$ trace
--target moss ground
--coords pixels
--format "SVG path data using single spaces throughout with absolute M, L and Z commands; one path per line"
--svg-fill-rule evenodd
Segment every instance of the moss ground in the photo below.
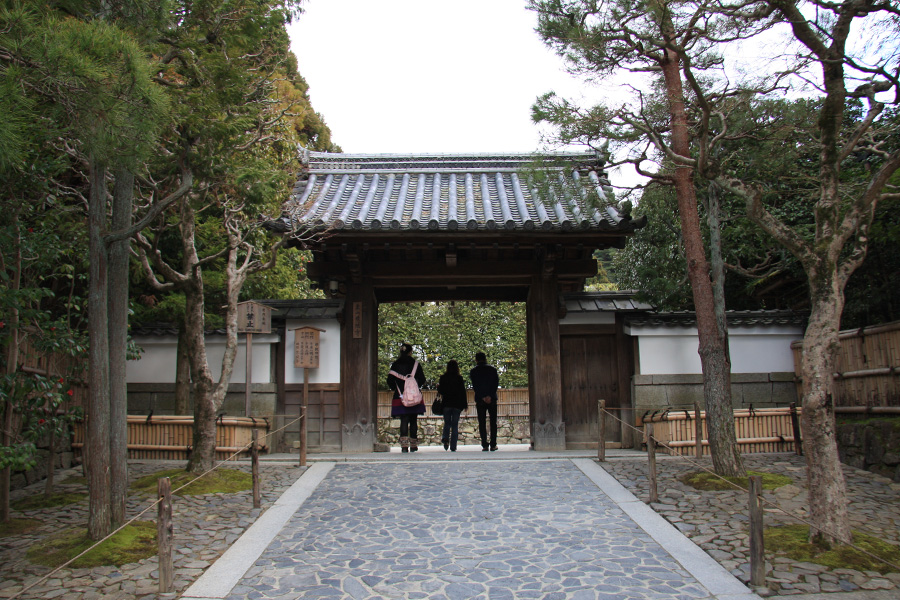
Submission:
M 252 476 L 248 473 L 232 469 L 217 469 L 177 492 L 180 495 L 198 495 L 212 493 L 232 493 L 252 489 Z M 133 491 L 147 493 L 156 494 L 157 488 L 157 479 L 164 477 L 169 477 L 173 491 L 196 478 L 195 475 L 182 469 L 171 469 L 145 476 L 135 481 L 131 486 Z
M 900 572 L 900 547 L 886 542 L 868 534 L 853 531 L 853 545 L 865 551 L 858 550 L 852 546 L 844 545 L 826 547 L 809 542 L 809 527 L 804 525 L 789 525 L 777 527 L 767 528 L 764 533 L 766 554 L 782 554 L 794 560 L 819 564 L 834 568 L 846 568 L 862 571 L 876 571 L 884 574 L 890 572 Z M 876 557 L 884 558 L 885 562 Z
M 21 499 L 15 502 L 11 503 L 11 508 L 20 511 L 28 511 L 67 505 L 78 502 L 88 497 L 86 493 L 56 493 L 48 497 L 41 493 Z
M 72 563 L 72 567 L 85 568 L 104 565 L 119 566 L 137 561 L 154 555 L 158 552 L 156 540 L 157 523 L 150 521 L 135 521 Z M 52 567 L 60 565 L 90 547 L 93 543 L 89 538 L 85 529 L 77 528 L 64 530 L 33 545 L 27 552 L 27 559 L 36 564 Z
M 790 478 L 783 475 L 752 471 L 748 471 L 748 477 L 723 477 L 704 471 L 688 473 L 680 478 L 682 482 L 701 491 L 735 490 L 735 484 L 745 490 L 749 488 L 749 476 L 757 475 L 762 477 L 762 485 L 764 490 L 773 490 L 792 483 Z

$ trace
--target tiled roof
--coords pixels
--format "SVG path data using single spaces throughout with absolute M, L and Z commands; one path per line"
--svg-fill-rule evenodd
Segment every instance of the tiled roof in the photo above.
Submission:
M 312 320 L 335 319 L 343 308 L 343 299 L 305 299 L 303 300 L 262 300 L 261 302 L 273 309 L 272 320 L 291 319 L 303 319 Z
M 294 230 L 325 228 L 346 232 L 447 231 L 549 231 L 556 232 L 597 230 L 629 232 L 642 225 L 619 213 L 612 202 L 613 195 L 603 169 L 603 160 L 594 153 L 494 154 L 451 155 L 437 154 L 405 155 L 346 154 L 303 152 L 304 171 L 294 189 L 287 211 Z M 549 173 L 552 184 L 535 184 L 532 175 L 538 168 Z
M 789 326 L 805 327 L 808 319 L 807 314 L 786 310 L 760 310 L 758 311 L 726 311 L 726 317 L 729 327 Z M 642 316 L 626 317 L 627 324 L 631 326 L 648 327 L 696 327 L 696 314 L 691 311 L 678 311 L 680 312 L 658 313 Z
M 647 311 L 653 310 L 652 306 L 634 299 L 634 292 L 628 291 L 617 291 L 613 292 L 594 292 L 572 293 L 565 294 L 563 298 L 567 313 L 610 312 L 624 312 Z

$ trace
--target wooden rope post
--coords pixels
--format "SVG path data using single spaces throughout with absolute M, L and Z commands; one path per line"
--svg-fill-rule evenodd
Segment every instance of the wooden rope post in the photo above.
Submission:
M 158 585 L 160 594 L 167 594 L 174 591 L 173 540 L 172 508 L 171 499 L 171 483 L 168 477 L 158 478 L 158 519 L 157 523 L 159 576 Z
M 696 446 L 695 450 L 697 459 L 701 459 L 703 455 L 702 441 L 703 433 L 703 425 L 701 417 L 700 405 L 699 402 L 694 402 L 695 426 L 695 436 Z
M 606 418 L 606 406 L 604 398 L 598 401 L 598 426 L 599 430 L 598 441 L 598 462 L 605 462 L 605 448 L 606 444 L 605 440 Z
M 750 535 L 749 545 L 750 555 L 750 583 L 754 586 L 765 586 L 765 561 L 763 527 L 763 511 L 760 499 L 762 491 L 762 476 L 755 475 L 749 477 L 749 501 Z
M 261 504 L 260 499 L 259 470 L 259 459 L 258 438 L 259 430 L 254 428 L 252 431 L 251 456 L 252 468 L 253 508 L 260 508 Z
M 649 466 L 650 503 L 654 503 L 658 502 L 657 471 L 656 463 L 655 440 L 653 436 L 653 423 L 649 422 L 645 424 L 645 429 L 647 445 Z
M 301 467 L 305 467 L 307 464 L 307 428 L 306 421 L 307 409 L 305 405 L 300 408 L 301 412 L 299 421 L 300 431 L 299 465 Z

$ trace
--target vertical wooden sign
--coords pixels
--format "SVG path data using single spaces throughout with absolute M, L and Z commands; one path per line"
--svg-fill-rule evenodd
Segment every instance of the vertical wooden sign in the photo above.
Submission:
M 362 302 L 354 302 L 352 306 L 352 334 L 354 339 L 358 339 L 362 338 Z
M 303 394 L 299 421 L 300 433 L 299 466 L 306 466 L 307 428 L 307 418 L 309 391 L 309 368 L 319 368 L 320 346 L 319 341 L 320 335 L 324 330 L 309 326 L 294 329 L 294 368 L 303 368 L 304 374 Z
M 251 390 L 252 368 L 252 333 L 271 333 L 271 316 L 272 308 L 257 302 L 246 301 L 237 304 L 238 332 L 246 334 L 246 358 L 245 391 L 245 416 L 251 416 Z

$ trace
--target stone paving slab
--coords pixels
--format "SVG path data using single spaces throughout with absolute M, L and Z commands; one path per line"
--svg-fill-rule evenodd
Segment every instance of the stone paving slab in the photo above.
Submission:
M 427 598 L 435 600 L 605 599 L 628 600 L 697 599 L 748 600 L 758 598 L 665 521 L 637 508 L 642 504 L 591 460 L 504 461 L 501 468 L 492 460 L 334 464 L 261 555 L 241 550 L 257 545 L 249 531 L 231 549 L 245 558 L 246 572 L 225 595 L 206 577 L 224 581 L 224 575 L 210 570 L 183 593 L 183 600 L 199 598 L 297 600 L 304 598 L 335 598 L 359 600 L 382 598 Z M 228 569 L 231 577 L 243 567 L 232 561 Z M 629 510 L 622 510 L 622 501 L 631 503 Z M 600 488 L 611 489 L 614 500 Z

